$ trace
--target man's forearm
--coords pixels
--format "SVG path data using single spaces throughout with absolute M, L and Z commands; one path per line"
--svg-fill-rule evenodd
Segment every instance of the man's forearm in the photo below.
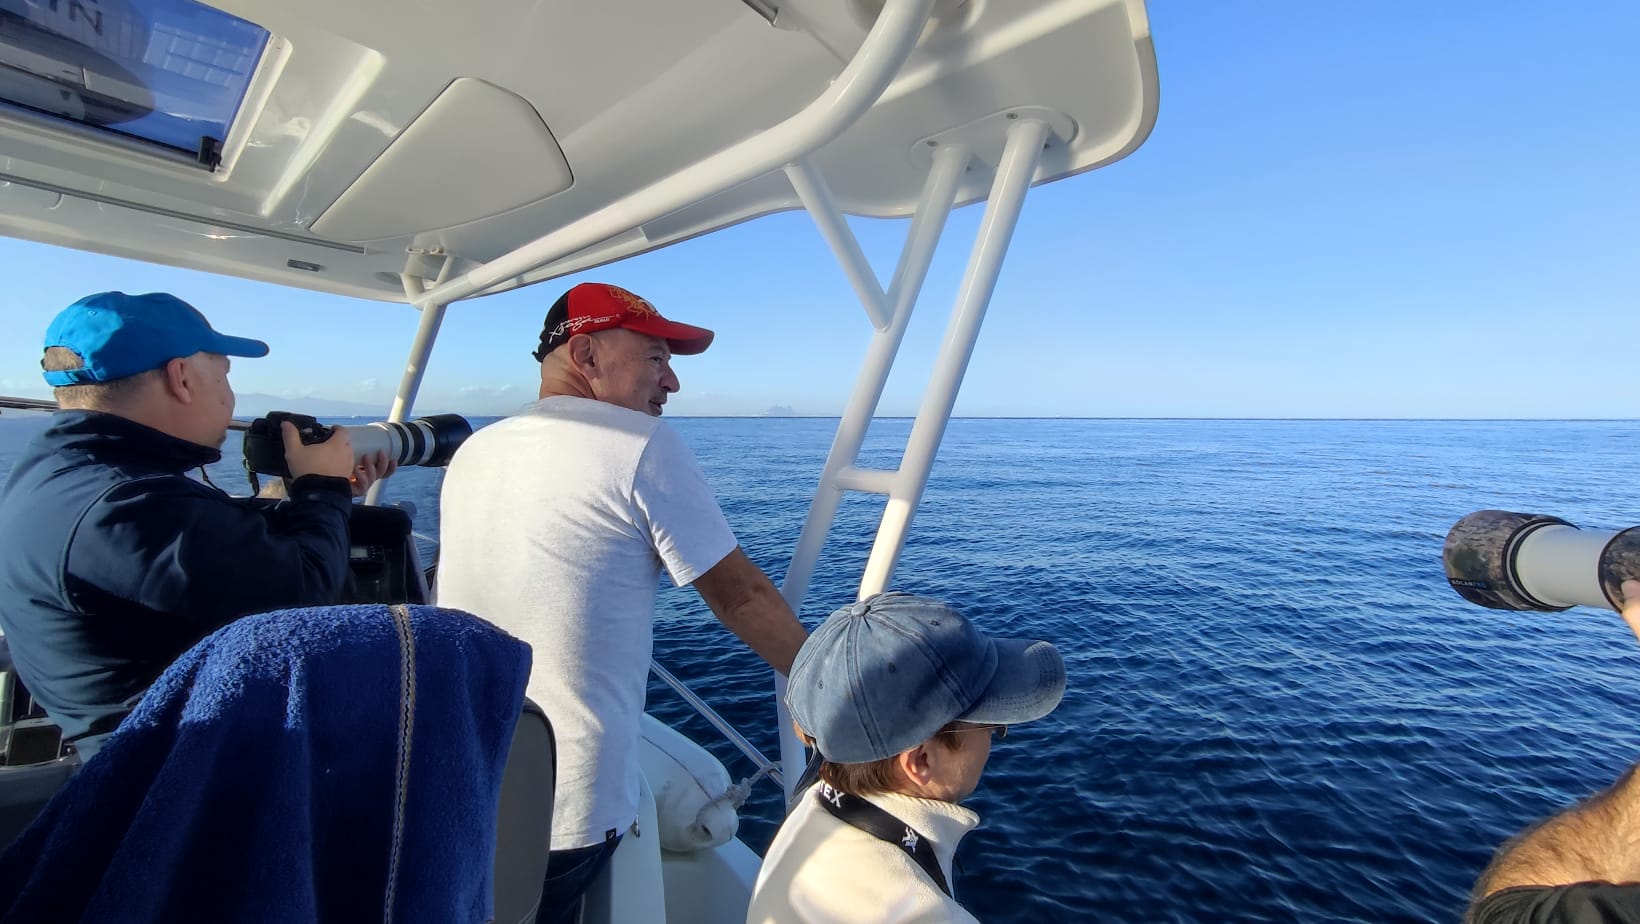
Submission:
M 742 548 L 737 546 L 718 563 L 697 579 L 693 586 L 721 622 L 763 659 L 782 674 L 788 674 L 797 651 L 807 636 L 807 632 L 770 579 L 751 561 Z
M 1640 782 L 1633 766 L 1610 788 L 1524 832 L 1503 846 L 1478 881 L 1474 896 L 1476 900 L 1503 889 L 1520 886 L 1554 886 L 1593 881 L 1620 883 L 1640 881 Z
M 808 635 L 806 630 L 771 582 L 766 589 L 759 589 L 720 615 L 720 621 L 748 646 L 782 675 L 789 674 L 795 655 Z

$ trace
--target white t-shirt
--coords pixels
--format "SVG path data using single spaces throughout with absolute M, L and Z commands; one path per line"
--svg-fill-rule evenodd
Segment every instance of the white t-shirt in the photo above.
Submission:
M 653 611 L 662 565 L 678 586 L 691 584 L 738 545 L 697 465 L 677 433 L 658 418 L 592 399 L 554 395 L 477 432 L 457 452 L 442 483 L 437 603 L 476 614 L 529 643 L 534 654 L 527 694 L 545 710 L 556 735 L 558 767 L 551 848 L 561 851 L 603 843 L 609 831 L 624 833 L 635 819 L 639 795 L 638 738 L 652 648 Z

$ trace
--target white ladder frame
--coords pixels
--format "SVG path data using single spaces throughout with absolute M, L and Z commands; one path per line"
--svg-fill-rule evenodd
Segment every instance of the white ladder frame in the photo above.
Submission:
M 1047 122 L 1033 117 L 1009 121 L 1006 140 L 977 236 L 927 388 L 897 469 L 862 468 L 855 463 L 878 404 L 972 153 L 960 144 L 936 148 L 933 163 L 889 289 L 885 294 L 819 173 L 801 161 L 786 168 L 795 190 L 815 220 L 862 301 L 876 331 L 868 347 L 853 392 L 841 420 L 782 586 L 782 595 L 796 612 L 803 603 L 823 546 L 846 491 L 887 495 L 886 503 L 856 597 L 860 600 L 888 588 L 927 482 L 1023 206 L 1050 132 Z M 776 696 L 783 782 L 790 802 L 807 757 L 784 704 L 785 678 L 776 674 Z

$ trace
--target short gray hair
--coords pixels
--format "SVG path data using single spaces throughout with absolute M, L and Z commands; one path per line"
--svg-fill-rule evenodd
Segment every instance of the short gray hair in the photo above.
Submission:
M 107 382 L 59 386 L 54 388 L 53 395 L 60 408 L 105 411 L 115 410 L 128 398 L 142 389 L 148 381 L 162 374 L 159 368 Z M 42 369 L 48 372 L 84 369 L 84 360 L 77 352 L 64 347 L 54 346 L 45 349 L 41 362 Z

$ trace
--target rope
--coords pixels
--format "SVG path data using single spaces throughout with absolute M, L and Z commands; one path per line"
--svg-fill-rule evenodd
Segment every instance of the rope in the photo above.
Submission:
M 401 662 L 401 687 L 396 781 L 396 803 L 393 826 L 389 867 L 385 893 L 383 922 L 392 922 L 398 872 L 404 832 L 415 703 L 415 649 L 408 608 L 403 603 L 390 608 L 399 637 Z

